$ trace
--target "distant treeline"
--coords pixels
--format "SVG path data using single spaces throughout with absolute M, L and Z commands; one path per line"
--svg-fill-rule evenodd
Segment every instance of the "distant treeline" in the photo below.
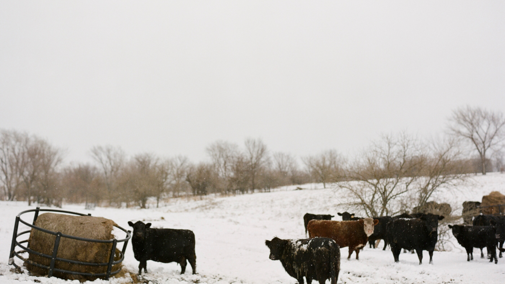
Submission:
M 62 202 L 73 203 L 92 203 L 104 206 L 138 206 L 145 209 L 148 198 L 163 199 L 190 195 L 197 196 L 211 194 L 227 195 L 251 193 L 257 191 L 267 191 L 280 186 L 310 183 L 322 183 L 325 187 L 331 183 L 340 182 L 339 187 L 349 190 L 349 194 L 355 194 L 357 199 L 361 198 L 359 191 L 363 190 L 367 196 L 379 187 L 381 181 L 394 179 L 403 180 L 414 177 L 419 191 L 417 200 L 420 205 L 428 200 L 431 191 L 441 186 L 428 182 L 422 190 L 417 177 L 429 177 L 433 179 L 446 175 L 456 176 L 503 168 L 503 155 L 497 155 L 494 163 L 485 156 L 484 163 L 480 156 L 475 155 L 455 139 L 445 137 L 438 141 L 427 143 L 403 133 L 382 136 L 367 149 L 355 157 L 344 157 L 336 150 L 328 150 L 312 156 L 301 157 L 301 166 L 296 155 L 279 152 L 271 153 L 261 139 L 246 139 L 243 146 L 223 141 L 214 142 L 205 149 L 211 161 L 194 163 L 184 156 L 164 158 L 152 153 L 144 153 L 128 156 L 120 147 L 106 146 L 95 146 L 89 151 L 94 163 L 64 163 L 63 150 L 34 135 L 13 130 L 0 130 L 0 199 L 33 202 L 50 206 L 61 206 Z M 369 183 L 371 187 L 363 187 L 363 183 Z M 372 179 L 378 183 L 373 185 Z

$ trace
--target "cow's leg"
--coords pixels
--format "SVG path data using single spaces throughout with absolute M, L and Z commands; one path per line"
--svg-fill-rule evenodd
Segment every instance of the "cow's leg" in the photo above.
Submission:
M 359 260 L 359 254 L 360 248 L 356 248 L 355 250 L 356 254 L 356 259 Z
M 422 253 L 422 249 L 416 249 L 416 252 L 418 256 L 419 262 L 419 264 L 422 264 L 422 260 L 423 256 Z
M 304 284 L 304 281 L 303 276 L 298 276 L 298 280 L 297 278 L 299 284 Z
M 188 260 L 192 268 L 192 273 L 195 274 L 196 274 L 196 257 L 197 256 L 193 255 L 189 257 L 188 256 Z
M 352 249 L 350 245 L 349 247 L 349 251 L 348 258 L 349 260 L 351 256 L 353 251 L 353 247 Z
M 502 258 L 502 252 L 503 246 L 505 242 L 505 240 L 503 240 L 499 242 L 500 246 L 499 244 L 499 258 Z
M 145 273 L 149 273 L 147 271 L 147 264 L 146 266 L 147 260 L 142 260 L 140 261 L 139 262 L 139 273 L 137 274 L 141 275 L 142 268 L 143 268 Z
M 181 274 L 184 274 L 186 269 L 187 263 L 186 258 L 183 256 L 182 256 L 179 261 L 179 263 L 181 267 Z
M 399 256 L 401 252 L 401 248 L 397 247 L 392 245 L 391 248 L 392 254 L 393 252 L 394 260 L 395 262 L 399 262 Z
M 498 260 L 497 258 L 496 251 L 496 246 L 488 246 L 487 249 L 490 261 L 491 262 L 493 262 L 493 258 L 495 261 L 496 264 Z
M 429 263 L 432 264 L 433 262 L 433 253 L 434 249 L 428 251 L 430 258 L 430 259 Z
M 330 284 L 337 284 L 337 280 L 339 275 L 339 270 L 336 270 L 335 275 L 335 277 L 331 277 L 330 282 Z
M 386 250 L 387 244 L 388 244 L 385 238 L 384 240 L 384 245 L 383 250 Z
M 483 249 L 484 248 L 480 248 L 481 252 L 481 258 L 484 258 Z
M 467 255 L 467 261 L 473 260 L 473 248 L 471 247 L 465 247 L 465 248 Z

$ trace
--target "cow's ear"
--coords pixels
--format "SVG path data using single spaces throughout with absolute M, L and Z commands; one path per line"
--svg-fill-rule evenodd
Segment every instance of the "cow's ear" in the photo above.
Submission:
M 130 221 L 128 221 L 128 225 L 132 227 L 135 225 Z
M 443 216 L 440 216 L 439 215 L 438 220 L 442 220 L 446 217 Z
M 452 229 L 453 227 L 453 225 L 448 225 L 448 227 Z
M 342 216 L 342 213 L 336 213 L 340 216 Z
M 266 246 L 270 247 L 270 241 L 268 240 L 265 241 Z
M 374 226 L 375 226 L 379 223 L 379 219 L 374 219 Z
M 147 223 L 146 225 L 145 223 L 145 228 L 150 228 L 151 227 L 151 223 Z

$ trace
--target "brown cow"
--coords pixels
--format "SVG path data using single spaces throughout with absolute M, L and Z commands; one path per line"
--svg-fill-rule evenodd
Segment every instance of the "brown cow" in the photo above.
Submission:
M 356 250 L 356 259 L 359 259 L 359 250 L 363 248 L 368 241 L 368 237 L 374 232 L 374 226 L 379 223 L 379 219 L 366 218 L 355 221 L 339 221 L 317 220 L 311 220 L 308 225 L 309 236 L 310 238 L 319 237 L 325 237 L 333 239 L 341 248 L 349 246 L 349 252 L 348 259 L 350 259 L 352 252 Z

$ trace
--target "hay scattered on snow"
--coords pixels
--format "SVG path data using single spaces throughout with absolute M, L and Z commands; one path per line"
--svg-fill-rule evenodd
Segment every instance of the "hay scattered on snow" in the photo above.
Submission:
M 36 226 L 56 233 L 59 232 L 66 235 L 83 238 L 97 240 L 110 240 L 114 239 L 113 231 L 114 221 L 101 217 L 83 216 L 78 216 L 50 213 L 44 213 L 39 216 L 34 225 Z M 108 263 L 109 260 L 112 243 L 100 243 L 83 241 L 61 237 L 57 255 L 58 258 L 62 258 L 70 260 L 95 263 Z M 28 245 L 30 249 L 48 255 L 52 255 L 56 236 L 32 228 Z M 107 270 L 107 266 L 94 266 L 75 264 L 59 261 L 55 261 L 55 268 L 78 272 L 93 273 L 105 273 Z M 54 272 L 52 275 L 63 279 L 92 280 L 99 278 L 94 276 L 83 276 L 58 272 Z M 51 259 L 47 258 L 31 253 L 29 256 L 29 260 L 49 267 Z M 32 273 L 38 275 L 47 275 L 49 270 L 40 268 L 27 262 L 26 268 Z M 119 252 L 116 248 L 114 259 L 119 259 Z M 120 264 L 113 266 L 112 271 L 116 271 Z

